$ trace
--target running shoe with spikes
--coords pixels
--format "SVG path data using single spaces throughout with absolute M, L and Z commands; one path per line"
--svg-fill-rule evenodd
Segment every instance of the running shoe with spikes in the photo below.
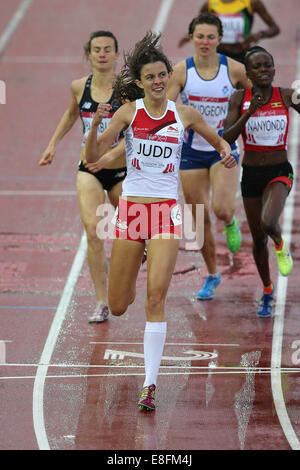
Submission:
M 291 273 L 293 266 L 293 262 L 292 257 L 289 252 L 284 241 L 283 240 L 283 245 L 281 250 L 277 250 L 275 246 L 274 249 L 276 255 L 279 272 L 280 272 L 282 276 L 287 276 Z
M 240 248 L 242 239 L 240 230 L 237 223 L 235 216 L 233 218 L 233 223 L 230 225 L 223 224 L 225 229 L 223 233 L 224 234 L 226 234 L 226 243 L 228 248 L 231 253 L 236 253 L 239 249 Z
M 95 311 L 91 317 L 89 317 L 89 322 L 92 323 L 101 323 L 108 319 L 109 313 L 109 308 L 107 304 L 106 305 L 103 301 L 99 301 L 97 305 Z
M 259 306 L 257 313 L 257 315 L 261 318 L 267 318 L 271 316 L 272 314 L 273 302 L 275 290 L 274 283 L 273 286 L 273 291 L 269 294 L 267 294 L 263 293 Z
M 198 293 L 197 295 L 197 299 L 202 300 L 208 300 L 213 298 L 216 288 L 221 282 L 221 274 L 219 273 L 215 275 L 209 275 L 207 276 L 201 289 Z
M 155 391 L 156 387 L 153 383 L 152 385 L 144 387 L 141 392 L 139 400 L 138 405 L 139 408 L 145 411 L 154 411 L 155 409 Z

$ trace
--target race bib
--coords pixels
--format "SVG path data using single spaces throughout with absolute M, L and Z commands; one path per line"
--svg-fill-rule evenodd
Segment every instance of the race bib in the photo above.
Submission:
M 179 206 L 178 204 L 172 208 L 171 211 L 171 219 L 173 223 L 174 226 L 178 226 L 182 224 L 182 216 L 180 204 Z

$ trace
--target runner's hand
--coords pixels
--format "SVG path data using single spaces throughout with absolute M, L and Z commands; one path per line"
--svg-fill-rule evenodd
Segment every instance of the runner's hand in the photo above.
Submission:
M 108 117 L 110 112 L 112 108 L 110 104 L 104 103 L 100 103 L 97 108 L 97 110 L 93 119 L 93 125 L 97 127 L 99 126 L 102 121 L 102 119 Z
M 44 152 L 39 162 L 39 165 L 42 166 L 46 165 L 51 164 L 54 158 L 55 154 L 55 149 L 53 148 L 48 148 L 47 146 L 47 148 Z
M 255 93 L 253 96 L 248 110 L 251 115 L 255 113 L 263 104 L 263 98 L 259 93 Z
M 95 162 L 89 163 L 84 160 L 83 163 L 83 164 L 87 169 L 93 173 L 97 173 L 99 171 L 103 169 L 103 163 L 105 163 L 100 160 L 102 160 L 101 158 Z
M 225 166 L 225 168 L 232 168 L 236 166 L 237 166 L 236 160 L 232 154 L 225 151 L 220 152 L 221 162 L 219 162 Z

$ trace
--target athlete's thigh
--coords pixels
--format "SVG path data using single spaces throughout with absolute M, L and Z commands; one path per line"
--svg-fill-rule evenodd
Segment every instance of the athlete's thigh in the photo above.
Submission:
M 108 192 L 108 197 L 111 203 L 114 207 L 117 207 L 119 200 L 120 195 L 121 197 L 122 191 L 122 181 L 120 181 L 112 187 Z
M 145 244 L 144 243 L 130 240 L 116 239 L 113 242 L 110 261 L 109 284 L 109 296 L 113 298 L 115 295 L 123 297 L 131 296 L 132 291 L 135 287 L 137 277 L 143 257 Z
M 175 267 L 180 240 L 175 238 L 171 234 L 169 239 L 155 238 L 150 240 L 147 247 L 147 263 L 148 277 L 147 281 L 148 291 L 157 289 L 166 294 Z
M 79 171 L 77 175 L 77 180 L 76 185 L 81 219 L 84 225 L 89 224 L 96 220 L 100 220 L 97 216 L 97 209 L 100 205 L 104 204 L 106 196 L 103 188 L 101 184 L 94 175 L 87 173 Z
M 208 169 L 195 169 L 191 170 L 180 170 L 180 177 L 183 191 L 186 203 L 191 204 L 204 203 L 202 204 L 208 203 L 210 186 L 209 173 Z
M 235 197 L 238 185 L 239 175 L 240 170 L 239 166 L 230 169 L 223 167 L 225 166 L 218 162 L 210 168 L 210 177 L 212 192 L 212 200 L 214 205 L 225 204 L 234 204 L 235 200 Z

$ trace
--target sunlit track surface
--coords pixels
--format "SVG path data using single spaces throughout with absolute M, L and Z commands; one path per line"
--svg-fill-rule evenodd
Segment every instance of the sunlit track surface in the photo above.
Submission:
M 150 10 L 148 0 L 119 0 L 113 13 L 110 5 L 102 2 L 99 16 L 99 0 L 74 0 L 70 2 L 58 0 L 9 1 L 1 7 L 0 29 L 7 32 L 0 44 L 1 78 L 6 84 L 6 105 L 0 105 L 1 132 L 0 151 L 1 173 L 0 203 L 1 217 L 0 240 L 0 449 L 107 450 L 276 450 L 298 449 L 300 433 L 299 377 L 300 367 L 299 291 L 300 259 L 300 196 L 299 175 L 286 205 L 285 220 L 294 262 L 294 270 L 287 282 L 278 277 L 275 259 L 270 255 L 272 273 L 279 290 L 274 318 L 261 320 L 255 315 L 262 288 L 252 259 L 251 242 L 239 191 L 237 195 L 237 215 L 243 234 L 242 249 L 234 255 L 228 253 L 221 225 L 213 218 L 219 268 L 223 279 L 213 301 L 199 302 L 195 298 L 205 274 L 202 257 L 182 241 L 166 304 L 168 326 L 166 345 L 158 379 L 156 412 L 150 416 L 140 412 L 136 404 L 144 378 L 143 354 L 144 309 L 147 266 L 142 267 L 138 278 L 136 299 L 122 318 L 111 317 L 102 325 L 89 324 L 87 318 L 96 304 L 85 256 L 85 242 L 76 199 L 76 170 L 80 152 L 81 127 L 79 121 L 59 145 L 53 166 L 39 169 L 37 162 L 70 99 L 70 81 L 90 73 L 88 65 L 82 58 L 82 47 L 92 30 L 110 29 L 118 36 L 121 54 L 118 66 L 122 65 L 122 52 L 129 49 L 148 29 L 163 30 L 162 45 L 174 64 L 194 53 L 191 44 L 178 50 L 177 43 L 201 5 L 195 0 L 176 1 L 152 0 Z M 300 6 L 298 0 L 289 0 L 282 10 L 282 0 L 263 0 L 281 27 L 281 36 L 260 43 L 274 55 L 276 66 L 276 85 L 290 87 L 299 74 L 297 70 Z M 290 158 L 299 159 L 299 122 L 291 112 Z M 255 31 L 264 28 L 259 19 L 255 20 Z M 111 244 L 109 239 L 105 247 L 109 259 Z M 21 4 L 24 9 L 15 16 Z

